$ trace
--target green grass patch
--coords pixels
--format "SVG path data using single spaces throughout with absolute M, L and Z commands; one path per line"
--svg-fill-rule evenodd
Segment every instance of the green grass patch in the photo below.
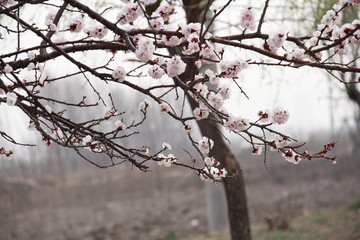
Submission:
M 360 201 L 359 201 L 349 206 L 312 215 L 304 216 L 293 219 L 290 223 L 290 230 L 284 231 L 267 231 L 267 226 L 265 224 L 257 224 L 252 227 L 252 236 L 253 240 L 341 240 L 360 240 Z M 230 239 L 230 235 L 228 231 L 223 231 L 212 234 L 205 234 L 192 236 L 182 240 L 225 240 Z

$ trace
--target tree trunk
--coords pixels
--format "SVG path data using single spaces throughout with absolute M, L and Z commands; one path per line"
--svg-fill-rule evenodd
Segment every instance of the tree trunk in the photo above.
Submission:
M 233 240 L 251 240 L 250 230 L 250 226 L 244 179 L 241 171 L 230 178 L 225 178 L 223 182 L 227 199 L 228 213 L 231 235 Z M 217 124 L 206 120 L 197 121 L 201 134 L 208 137 L 214 141 L 214 146 L 211 150 L 211 154 L 216 160 L 220 162 L 220 167 L 222 166 L 226 168 L 230 175 L 240 170 L 240 167 L 238 163 L 235 159 L 228 146 L 225 142 L 223 137 Z M 193 109 L 197 108 L 197 103 L 189 98 L 191 107 Z M 215 118 L 211 113 L 209 118 Z
M 228 214 L 230 225 L 232 240 L 251 240 L 250 229 L 250 225 L 244 181 L 242 172 L 240 171 L 240 167 L 224 140 L 221 130 L 217 124 L 211 121 L 205 120 L 197 121 L 197 123 L 203 136 L 206 136 L 214 141 L 214 146 L 210 153 L 216 160 L 220 162 L 220 168 L 224 166 L 230 175 L 235 172 L 239 172 L 232 177 L 224 179 L 223 183 L 226 195 L 228 210 Z M 195 0 L 183 0 L 183 3 L 188 23 L 193 22 L 201 22 L 203 18 L 203 13 L 206 6 L 205 1 Z M 185 61 L 187 65 L 187 69 L 183 74 L 178 77 L 184 82 L 190 80 L 193 73 L 194 63 L 193 59 L 190 58 Z M 192 110 L 194 110 L 199 105 L 190 97 L 188 97 Z M 173 48 L 168 50 L 172 56 L 181 52 L 181 49 Z M 209 115 L 209 119 L 215 119 L 218 117 L 211 113 Z

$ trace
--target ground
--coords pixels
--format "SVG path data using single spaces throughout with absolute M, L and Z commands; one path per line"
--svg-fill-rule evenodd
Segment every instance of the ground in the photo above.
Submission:
M 53 160 L 45 164 L 35 164 L 31 166 L 19 165 L 0 173 L 0 239 L 11 240 L 19 239 L 84 240 L 125 240 L 129 239 L 166 240 L 186 238 L 207 233 L 206 198 L 204 183 L 192 171 L 174 167 L 167 169 L 154 166 L 153 171 L 145 174 L 125 166 L 106 170 L 99 169 L 81 162 L 73 170 L 63 166 L 63 161 Z M 342 155 L 336 165 L 324 160 L 303 161 L 298 165 L 294 165 L 275 155 L 270 153 L 264 166 L 263 158 L 244 154 L 243 150 L 236 154 L 244 173 L 250 213 L 254 234 L 265 233 L 270 227 L 275 231 L 280 228 L 284 228 L 285 232 L 296 227 L 296 221 L 306 216 L 321 216 L 326 219 L 331 217 L 325 215 L 313 215 L 335 210 L 331 214 L 343 214 L 340 209 L 360 200 L 360 189 L 358 184 L 360 179 L 360 156 Z M 294 239 L 292 238 L 264 238 L 258 239 Z M 359 214 L 354 222 L 359 225 Z

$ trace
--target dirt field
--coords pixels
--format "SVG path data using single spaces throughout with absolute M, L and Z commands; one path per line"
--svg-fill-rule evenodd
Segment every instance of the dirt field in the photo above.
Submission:
M 119 167 L 107 170 L 97 169 L 80 161 L 75 169 L 70 169 L 58 161 L 50 161 L 46 164 L 27 166 L 21 165 L 0 173 L 0 239 L 9 240 L 22 239 L 81 240 L 113 240 L 142 239 L 153 240 L 168 239 L 172 236 L 183 237 L 196 233 L 207 232 L 206 200 L 204 184 L 193 173 L 183 169 L 171 168 L 161 172 L 155 167 L 153 172 L 145 174 L 128 168 Z M 263 222 L 267 219 L 276 223 L 279 219 L 287 221 L 291 218 L 350 204 L 360 199 L 360 156 L 339 156 L 338 164 L 334 165 L 324 160 L 302 161 L 297 167 L 269 153 L 267 164 L 268 170 L 264 166 L 263 159 L 238 153 L 238 159 L 242 166 L 245 177 L 251 219 L 253 223 Z

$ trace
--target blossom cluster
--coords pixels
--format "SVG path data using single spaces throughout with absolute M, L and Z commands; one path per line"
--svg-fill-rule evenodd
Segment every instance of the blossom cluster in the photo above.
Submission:
M 219 181 L 223 178 L 227 176 L 227 172 L 225 168 L 220 169 L 217 167 L 221 164 L 212 157 L 206 157 L 204 160 L 205 166 L 200 174 L 200 179 L 204 181 L 208 181 L 210 182 L 215 181 Z
M 350 52 L 349 42 L 349 38 L 344 38 L 349 34 L 357 27 L 360 25 L 360 21 L 356 19 L 351 24 L 347 23 L 341 26 L 339 26 L 342 16 L 340 11 L 344 8 L 352 6 L 359 6 L 360 2 L 356 0 L 341 0 L 338 4 L 334 4 L 332 9 L 327 11 L 327 12 L 322 18 L 320 23 L 317 28 L 317 31 L 313 32 L 313 37 L 309 41 L 311 47 L 318 46 L 320 37 L 325 37 L 329 38 L 333 43 L 337 43 L 334 48 L 334 52 L 340 55 L 344 55 Z M 358 30 L 353 33 L 350 39 L 351 42 L 355 44 L 360 45 L 360 31 Z

